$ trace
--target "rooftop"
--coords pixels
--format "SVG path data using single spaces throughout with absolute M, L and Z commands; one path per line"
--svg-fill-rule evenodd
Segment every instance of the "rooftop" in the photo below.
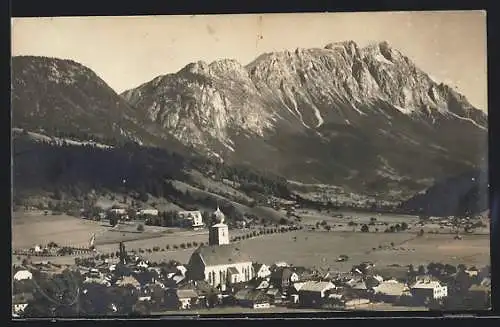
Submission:
M 177 293 L 178 298 L 196 298 L 198 297 L 198 293 L 195 290 L 191 289 L 179 289 L 178 288 Z
M 381 283 L 377 286 L 373 288 L 375 292 L 376 293 L 394 296 L 401 296 L 407 289 L 406 285 L 405 284 L 394 281 L 386 281 Z
M 240 249 L 241 245 L 237 244 L 226 244 L 224 245 L 201 246 L 194 251 L 192 255 L 199 255 L 203 261 L 207 266 L 224 265 L 235 263 L 251 263 L 252 259 L 245 253 Z
M 412 285 L 411 288 L 414 289 L 432 289 L 441 287 L 441 284 L 437 281 L 418 281 Z
M 330 282 L 325 282 L 309 281 L 304 283 L 300 289 L 301 293 L 302 291 L 311 292 L 322 292 L 326 290 L 335 288 L 334 284 Z

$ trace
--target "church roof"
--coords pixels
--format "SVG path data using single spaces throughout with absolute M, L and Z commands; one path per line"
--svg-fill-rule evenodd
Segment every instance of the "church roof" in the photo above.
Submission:
M 248 262 L 252 262 L 252 259 L 238 247 L 238 244 L 225 244 L 223 245 L 201 246 L 194 251 L 193 255 L 197 254 L 201 257 L 204 262 L 206 266 L 223 265 L 235 263 Z

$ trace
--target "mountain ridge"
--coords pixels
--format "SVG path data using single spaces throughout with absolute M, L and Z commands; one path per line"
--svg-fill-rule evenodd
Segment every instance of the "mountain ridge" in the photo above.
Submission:
M 200 61 L 188 64 L 176 73 L 159 76 L 119 95 L 92 71 L 83 65 L 67 60 L 29 56 L 13 57 L 13 122 L 15 127 L 52 136 L 61 129 L 67 132 L 78 131 L 83 139 L 105 136 L 148 146 L 173 149 L 186 155 L 196 153 L 234 165 L 254 167 L 297 181 L 342 186 L 349 192 L 400 199 L 405 199 L 443 179 L 482 167 L 486 161 L 486 143 L 487 115 L 471 105 L 465 97 L 442 83 L 438 83 L 417 67 L 405 56 L 384 41 L 361 48 L 353 41 L 331 43 L 322 48 L 304 49 L 263 54 L 245 66 L 232 59 L 222 59 L 207 63 Z
M 424 151 L 428 163 L 421 163 L 433 172 L 419 175 L 417 179 L 440 179 L 447 169 L 429 167 L 436 159 L 440 166 L 450 166 L 448 174 L 453 175 L 472 169 L 483 162 L 487 124 L 487 115 L 470 104 L 465 97 L 442 83 L 437 83 L 405 56 L 386 42 L 374 43 L 362 48 L 352 41 L 332 43 L 322 48 L 288 50 L 263 54 L 245 66 L 232 59 L 217 60 L 211 63 L 200 61 L 188 64 L 176 73 L 156 77 L 153 81 L 122 93 L 123 97 L 140 111 L 144 111 L 180 141 L 213 156 L 229 162 L 261 165 L 263 157 L 277 161 L 262 164 L 267 169 L 284 173 L 288 178 L 309 181 L 342 183 L 355 177 L 361 169 L 350 169 L 352 157 L 343 162 L 333 157 L 349 149 L 337 143 L 344 141 L 371 153 L 371 157 L 359 155 L 357 159 L 373 163 L 375 170 L 381 163 L 375 161 L 377 149 L 366 144 L 375 142 L 386 149 L 395 141 L 401 144 L 402 152 L 415 156 Z M 328 177 L 328 163 L 342 168 L 344 178 Z M 411 169 L 399 158 L 394 158 L 399 162 L 396 170 L 403 170 L 411 178 Z M 318 172 L 317 176 L 303 177 L 305 170 Z M 295 163 L 297 157 L 306 158 L 311 164 Z M 252 143 L 263 152 L 261 156 L 252 151 Z M 470 140 L 458 134 L 458 130 L 470 136 Z M 331 158 L 321 158 L 325 152 L 331 152 Z M 460 145 L 453 144 L 451 139 L 457 137 Z M 253 154 L 261 159 L 254 161 Z M 418 145 L 419 149 L 407 150 Z M 429 147 L 424 147 L 423 143 L 430 143 Z

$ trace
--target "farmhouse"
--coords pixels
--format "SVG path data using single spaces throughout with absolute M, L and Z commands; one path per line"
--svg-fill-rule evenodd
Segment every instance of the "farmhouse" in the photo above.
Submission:
M 203 227 L 204 225 L 201 212 L 199 211 L 180 211 L 182 212 L 178 212 L 178 216 L 181 221 L 182 226 L 183 225 L 187 225 L 195 229 L 198 229 Z
M 237 244 L 229 244 L 229 238 L 228 227 L 224 222 L 224 215 L 218 208 L 214 215 L 216 222 L 209 230 L 209 246 L 201 246 L 194 251 L 188 263 L 188 274 L 190 279 L 195 280 L 204 280 L 214 287 L 217 287 L 224 291 L 227 285 L 242 282 L 249 282 L 254 276 L 252 259 L 240 249 Z
M 328 297 L 330 291 L 335 289 L 335 285 L 330 282 L 322 282 L 311 281 L 304 283 L 298 292 L 299 298 L 299 302 L 301 306 L 313 307 L 322 304 L 325 298 Z

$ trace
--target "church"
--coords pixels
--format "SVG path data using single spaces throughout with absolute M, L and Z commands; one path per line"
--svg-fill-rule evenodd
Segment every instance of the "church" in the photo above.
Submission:
M 225 216 L 218 207 L 213 216 L 215 223 L 209 227 L 209 246 L 199 246 L 192 254 L 188 264 L 189 278 L 193 280 L 206 280 L 211 286 L 225 290 L 227 285 L 251 280 L 254 276 L 253 263 L 250 257 L 241 251 L 238 244 L 230 244 L 228 225 L 224 223 Z

